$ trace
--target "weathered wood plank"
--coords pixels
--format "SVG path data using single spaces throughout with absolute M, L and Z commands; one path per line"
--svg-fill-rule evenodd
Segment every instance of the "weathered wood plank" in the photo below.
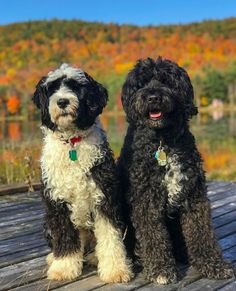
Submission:
M 233 278 L 225 280 L 212 280 L 204 278 L 201 279 L 191 284 L 180 290 L 187 291 L 192 291 L 211 290 L 218 290 L 223 287 L 235 281 L 235 278 Z M 234 268 L 236 266 L 235 262 L 234 264 Z M 231 290 L 233 291 L 233 289 Z
M 0 258 L 0 268 L 2 268 L 11 265 L 26 261 L 32 259 L 46 255 L 49 253 L 49 249 L 45 244 L 41 246 L 36 246 L 32 248 L 29 248 L 26 250 L 19 251 L 5 255 L 1 257 Z
M 125 290 L 123 291 L 133 290 L 139 287 L 141 287 L 147 285 L 148 283 L 145 279 L 143 275 L 144 274 L 139 274 L 137 277 L 128 283 L 110 284 L 108 284 L 96 289 L 96 290 L 103 291 L 116 291 Z
M 233 279 L 223 280 L 213 280 L 205 279 L 201 279 L 181 289 L 183 291 L 208 291 L 216 290 L 219 288 L 224 286 L 228 284 L 228 283 L 233 281 Z
M 35 192 L 31 196 L 25 193 L 2 196 L 3 208 L 0 201 L 0 213 L 6 213 L 6 217 L 1 216 L 0 221 L 0 225 L 7 221 L 7 225 L 1 227 L 0 238 L 5 238 L 4 244 L 0 246 L 0 254 L 3 249 L 5 256 L 0 256 L 0 290 L 5 290 L 13 288 L 16 290 L 44 290 L 48 289 L 67 290 L 91 290 L 95 289 L 102 290 L 132 290 L 136 289 L 141 290 L 176 290 L 180 287 L 179 283 L 174 285 L 169 285 L 164 287 L 148 283 L 144 279 L 139 277 L 127 284 L 118 284 L 106 285 L 96 276 L 92 276 L 83 281 L 77 281 L 72 283 L 66 282 L 64 283 L 50 282 L 45 278 L 45 266 L 46 268 L 45 255 L 49 251 L 42 236 L 42 221 L 43 209 L 39 193 Z M 236 260 L 236 224 L 235 220 L 236 216 L 236 184 L 220 182 L 218 183 L 209 183 L 209 197 L 211 201 L 213 222 L 220 242 L 224 250 L 224 257 L 231 260 Z M 203 279 L 196 281 L 199 277 L 195 277 L 190 285 L 186 287 L 197 288 L 194 284 L 201 286 L 201 281 L 208 285 L 207 290 L 215 290 L 224 286 L 226 288 L 229 281 L 222 283 L 218 281 Z M 187 277 L 180 281 L 182 284 Z M 28 216 L 32 219 L 27 221 Z M 91 285 L 88 283 L 91 279 Z M 195 289 L 199 291 L 204 289 Z M 4 272 L 6 276 L 2 275 Z
M 77 281 L 67 285 L 65 285 L 56 289 L 58 291 L 68 290 L 69 291 L 78 291 L 78 289 L 81 291 L 87 291 L 96 289 L 101 286 L 105 285 L 105 283 L 101 281 L 97 275 L 94 275 L 94 276 Z
M 24 235 L 24 232 L 29 231 L 30 231 L 33 233 L 35 233 L 38 228 L 42 229 L 43 225 L 43 213 L 39 215 L 38 215 L 30 220 L 29 218 L 19 218 L 21 219 L 15 221 L 15 225 L 14 223 L 11 223 L 11 225 L 3 225 L 5 226 L 1 227 L 0 240 L 3 240 L 7 238 L 5 237 L 12 238 Z
M 27 234 L 32 234 L 36 232 L 42 232 L 43 230 L 42 220 L 36 220 L 29 223 L 24 224 L 22 228 L 22 225 L 18 226 L 12 226 L 8 228 L 7 227 L 3 228 L 1 228 L 1 231 L 3 231 L 3 233 L 0 233 L 0 241 L 4 241 L 6 239 L 15 238 L 23 236 Z
M 8 185 L 0 186 L 0 196 L 3 195 L 3 196 L 8 195 L 12 195 L 16 193 L 19 194 L 23 193 L 28 192 L 28 185 L 24 184 L 11 184 L 13 185 Z M 35 190 L 39 190 L 41 187 L 41 183 L 35 182 L 37 183 L 33 183 L 32 185 L 34 189 Z
M 17 219 L 4 222 L 1 222 L 0 225 L 1 229 L 2 227 L 15 226 L 16 224 L 20 225 L 18 224 L 22 225 L 22 223 L 31 222 L 29 221 L 37 220 L 41 220 L 42 222 L 42 218 L 44 215 L 43 213 L 39 213 L 36 217 L 30 218 L 32 217 L 25 217 L 17 218 Z
M 24 211 L 29 208 L 30 209 L 39 208 L 43 209 L 43 205 L 42 205 L 41 201 L 35 201 L 33 202 L 31 201 L 26 203 L 14 204 L 9 206 L 3 207 L 1 205 L 0 209 L 0 213 L 1 215 L 5 215 L 5 213 L 11 212 L 15 212 L 24 210 Z
M 32 201 L 39 201 L 41 198 L 41 196 L 39 192 L 34 192 L 30 193 L 26 193 L 10 195 L 0 196 L 0 201 L 4 208 L 6 206 L 12 205 L 15 203 L 13 202 L 18 203 Z
M 37 246 L 41 246 L 46 244 L 45 240 L 42 233 L 36 233 L 35 236 L 29 236 L 27 241 L 24 236 L 24 238 L 18 241 L 18 239 L 12 240 L 8 243 L 1 243 L 0 248 L 0 257 L 10 253 L 13 253 L 17 251 L 27 250 L 28 249 Z
M 235 291 L 236 289 L 236 281 L 233 282 L 228 284 L 222 288 L 219 288 L 218 291 Z
M 0 274 L 0 290 L 7 290 L 36 280 L 41 278 L 46 275 L 45 274 L 45 256 L 41 257 L 16 264 L 2 268 Z
M 15 213 L 17 212 L 15 211 L 10 211 L 5 214 L 1 215 L 0 220 L 0 222 L 1 226 L 7 225 L 6 224 L 6 222 L 18 222 L 19 219 L 33 218 L 33 219 L 38 217 L 40 215 L 41 218 L 44 212 L 41 206 L 37 208 L 20 210 L 16 210 L 20 212 Z
M 220 192 L 213 195 L 209 195 L 208 193 L 208 196 L 209 200 L 212 202 L 223 199 L 233 196 L 236 194 L 236 189 L 231 189 L 229 190 Z
M 236 186 L 234 182 L 229 182 L 225 184 L 220 187 L 219 188 L 218 183 L 214 183 L 210 186 L 207 187 L 207 191 L 209 196 L 224 192 L 231 191 L 231 190 L 235 190 Z
M 226 181 L 208 181 L 207 183 L 208 189 L 213 191 L 221 189 L 229 186 L 234 185 L 234 182 Z
M 224 251 L 224 256 L 226 259 L 232 261 L 230 262 L 235 262 L 236 260 L 236 246 L 232 246 L 234 247 L 228 249 Z
M 48 280 L 45 276 L 39 281 L 32 282 L 26 285 L 19 286 L 10 290 L 14 291 L 39 291 L 51 290 L 56 288 L 59 287 L 73 283 L 73 281 L 69 282 L 62 282 L 52 281 Z M 96 274 L 96 273 L 93 269 L 86 267 L 85 267 L 83 271 L 83 274 L 78 278 L 78 282 L 82 279 L 90 277 Z
M 232 203 L 236 204 L 236 201 L 235 196 L 231 196 L 229 197 L 223 198 L 219 200 L 213 201 L 211 204 L 211 208 L 214 209 L 230 203 Z
M 219 240 L 219 242 L 221 246 L 224 250 L 228 249 L 236 245 L 236 234 L 234 233 L 230 235 Z
M 213 224 L 215 228 L 225 224 L 230 223 L 230 222 L 235 221 L 236 217 L 236 210 L 228 212 L 227 212 L 223 214 L 222 215 L 215 218 L 213 216 Z
M 222 215 L 226 212 L 230 212 L 231 211 L 236 210 L 236 203 L 234 202 L 235 203 L 230 203 L 214 209 L 212 209 L 212 216 L 217 217 Z
M 217 234 L 220 234 L 221 237 L 224 237 L 230 235 L 234 233 L 236 237 L 236 220 L 234 221 L 230 222 L 232 223 L 225 224 L 217 228 L 216 231 Z

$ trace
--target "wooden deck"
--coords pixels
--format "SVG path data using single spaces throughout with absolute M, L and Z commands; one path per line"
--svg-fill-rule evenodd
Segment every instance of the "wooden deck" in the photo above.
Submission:
M 81 291 L 86 290 L 110 291 L 121 290 L 162 290 L 166 291 L 177 290 L 225 290 L 236 290 L 236 280 L 234 279 L 217 281 L 200 278 L 191 274 L 192 270 L 180 265 L 180 272 L 184 276 L 177 284 L 173 285 L 161 286 L 148 283 L 140 275 L 128 284 L 111 284 L 107 285 L 100 281 L 96 273 L 95 269 L 84 268 L 83 275 L 76 281 L 59 283 L 47 280 L 45 273 L 46 267 L 45 258 L 49 250 L 47 247 L 42 234 L 42 224 L 43 210 L 40 196 L 38 192 L 30 193 L 22 193 L 10 194 L 1 192 L 0 197 L 0 290 L 27 290 L 31 291 L 50 290 L 64 290 L 73 291 L 77 290 Z M 224 252 L 224 256 L 234 262 L 236 267 L 236 183 L 212 182 L 208 186 L 209 191 L 208 193 L 212 208 L 213 223 L 220 243 Z

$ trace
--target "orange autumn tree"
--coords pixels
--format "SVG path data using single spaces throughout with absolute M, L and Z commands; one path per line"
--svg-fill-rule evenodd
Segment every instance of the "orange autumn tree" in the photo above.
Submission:
M 7 102 L 7 109 L 9 113 L 13 114 L 18 113 L 20 106 L 20 100 L 17 96 L 13 95 L 14 96 L 10 96 Z

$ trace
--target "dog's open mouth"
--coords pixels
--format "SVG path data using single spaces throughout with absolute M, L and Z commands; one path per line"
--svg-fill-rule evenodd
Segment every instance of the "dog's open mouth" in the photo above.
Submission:
M 149 112 L 149 118 L 152 120 L 156 120 L 160 119 L 163 115 L 163 113 L 161 112 Z

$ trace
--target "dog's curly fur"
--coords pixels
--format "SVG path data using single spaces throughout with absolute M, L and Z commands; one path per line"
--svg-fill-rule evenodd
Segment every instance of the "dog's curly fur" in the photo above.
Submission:
M 233 276 L 234 272 L 230 264 L 224 261 L 213 230 L 205 180 L 205 174 L 202 168 L 202 160 L 196 147 L 195 140 L 189 129 L 189 121 L 192 116 L 198 114 L 193 102 L 194 97 L 192 85 L 188 75 L 185 70 L 173 62 L 159 57 L 156 61 L 150 58 L 138 61 L 133 70 L 130 71 L 123 86 L 122 95 L 122 101 L 129 125 L 119 160 L 118 165 L 130 219 L 130 230 L 132 229 L 135 235 L 135 251 L 140 260 L 148 278 L 153 281 L 163 284 L 175 281 L 177 277 L 176 270 L 176 259 L 182 260 L 187 259 L 204 277 L 221 279 Z M 167 166 L 159 166 L 154 154 L 158 149 L 161 141 L 167 156 Z M 128 243 L 129 248 L 132 243 L 132 239 Z
M 81 274 L 84 258 L 84 251 L 91 238 L 91 232 L 95 233 L 96 243 L 96 255 L 98 259 L 98 269 L 101 279 L 106 282 L 127 282 L 132 276 L 130 261 L 126 257 L 126 253 L 122 238 L 125 226 L 124 225 L 118 184 L 117 171 L 112 152 L 109 146 L 104 132 L 101 127 L 98 117 L 106 104 L 108 96 L 105 88 L 86 73 L 79 69 L 63 64 L 60 68 L 50 73 L 39 81 L 34 94 L 33 100 L 37 107 L 41 109 L 42 128 L 44 135 L 44 140 L 41 161 L 43 188 L 42 194 L 46 210 L 45 225 L 45 235 L 52 250 L 47 260 L 49 265 L 48 279 L 62 280 L 73 279 Z M 69 159 L 70 142 L 72 137 L 76 137 L 80 139 L 74 146 L 78 155 L 78 160 L 74 161 Z

